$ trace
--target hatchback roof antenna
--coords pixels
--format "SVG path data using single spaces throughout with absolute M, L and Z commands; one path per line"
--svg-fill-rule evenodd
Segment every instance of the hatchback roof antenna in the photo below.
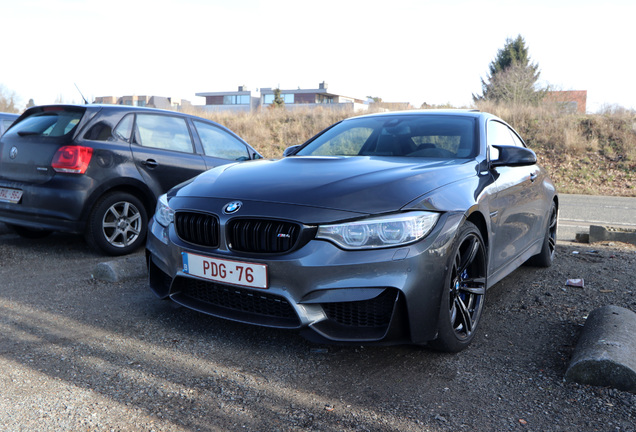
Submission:
M 80 94 L 82 98 L 83 99 L 85 104 L 89 104 L 89 103 L 82 93 L 80 89 L 79 88 L 75 82 L 74 84 L 76 88 Z

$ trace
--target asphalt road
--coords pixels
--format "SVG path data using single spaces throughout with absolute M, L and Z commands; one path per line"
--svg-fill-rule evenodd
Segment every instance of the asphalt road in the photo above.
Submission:
M 557 236 L 558 240 L 565 241 L 574 241 L 576 233 L 589 233 L 589 225 L 609 226 L 619 228 L 636 229 L 636 198 L 630 197 L 619 197 L 560 194 L 559 222 Z
M 634 249 L 559 243 L 556 262 L 547 270 L 524 265 L 489 290 L 486 311 L 472 346 L 458 354 L 450 355 L 410 346 L 337 346 L 311 344 L 292 331 L 251 326 L 210 317 L 155 298 L 143 273 L 127 272 L 125 281 L 112 283 L 94 277 L 97 264 L 114 259 L 90 252 L 81 236 L 55 235 L 34 241 L 13 235 L 0 235 L 0 431 L 96 431 L 182 432 L 189 431 L 348 431 L 401 432 L 500 431 L 504 432 L 607 431 L 635 432 L 636 394 L 600 387 L 589 387 L 563 380 L 585 318 L 597 307 L 612 304 L 636 310 L 633 277 L 636 255 Z M 117 260 L 120 264 L 129 259 L 144 264 L 143 250 Z M 585 278 L 585 288 L 565 286 L 567 278 Z

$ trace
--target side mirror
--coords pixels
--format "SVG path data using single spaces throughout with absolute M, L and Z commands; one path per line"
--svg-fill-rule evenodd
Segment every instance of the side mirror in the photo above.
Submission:
M 285 149 L 283 153 L 283 157 L 291 156 L 295 154 L 297 150 L 302 146 L 300 145 L 293 145 L 295 146 L 291 146 Z
M 535 153 L 530 149 L 524 147 L 497 145 L 494 146 L 499 152 L 499 157 L 491 161 L 491 167 L 504 166 L 525 166 L 537 164 L 537 158 Z

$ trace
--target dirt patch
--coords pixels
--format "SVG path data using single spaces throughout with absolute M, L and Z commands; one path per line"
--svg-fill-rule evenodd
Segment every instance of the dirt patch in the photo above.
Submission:
M 555 264 L 546 270 L 524 266 L 489 290 L 483 323 L 472 346 L 455 356 L 410 346 L 373 347 L 313 345 L 292 331 L 265 329 L 216 319 L 157 300 L 150 292 L 143 277 L 117 284 L 92 280 L 91 271 L 102 258 L 91 253 L 80 238 L 58 235 L 32 242 L 7 233 L 0 236 L 0 380 L 3 396 L 0 400 L 1 430 L 182 431 L 252 430 L 297 431 L 488 431 L 636 431 L 636 394 L 566 382 L 563 377 L 587 315 L 596 308 L 610 303 L 636 311 L 636 247 L 617 244 L 559 244 Z M 585 279 L 584 288 L 566 286 L 567 279 Z M 144 260 L 141 252 L 134 257 Z

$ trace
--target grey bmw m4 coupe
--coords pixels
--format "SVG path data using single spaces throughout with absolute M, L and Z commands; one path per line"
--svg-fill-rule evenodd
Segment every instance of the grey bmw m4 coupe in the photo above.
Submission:
M 558 198 L 553 183 L 516 131 L 499 118 L 479 111 L 452 111 L 412 111 L 366 115 L 338 122 L 304 143 L 287 149 L 283 158 L 223 165 L 204 173 L 161 196 L 149 228 L 146 251 L 151 289 L 161 298 L 216 317 L 270 327 L 296 329 L 313 341 L 339 343 L 402 343 L 425 344 L 442 351 L 457 352 L 469 345 L 479 327 L 488 289 L 525 262 L 546 268 L 555 256 Z

